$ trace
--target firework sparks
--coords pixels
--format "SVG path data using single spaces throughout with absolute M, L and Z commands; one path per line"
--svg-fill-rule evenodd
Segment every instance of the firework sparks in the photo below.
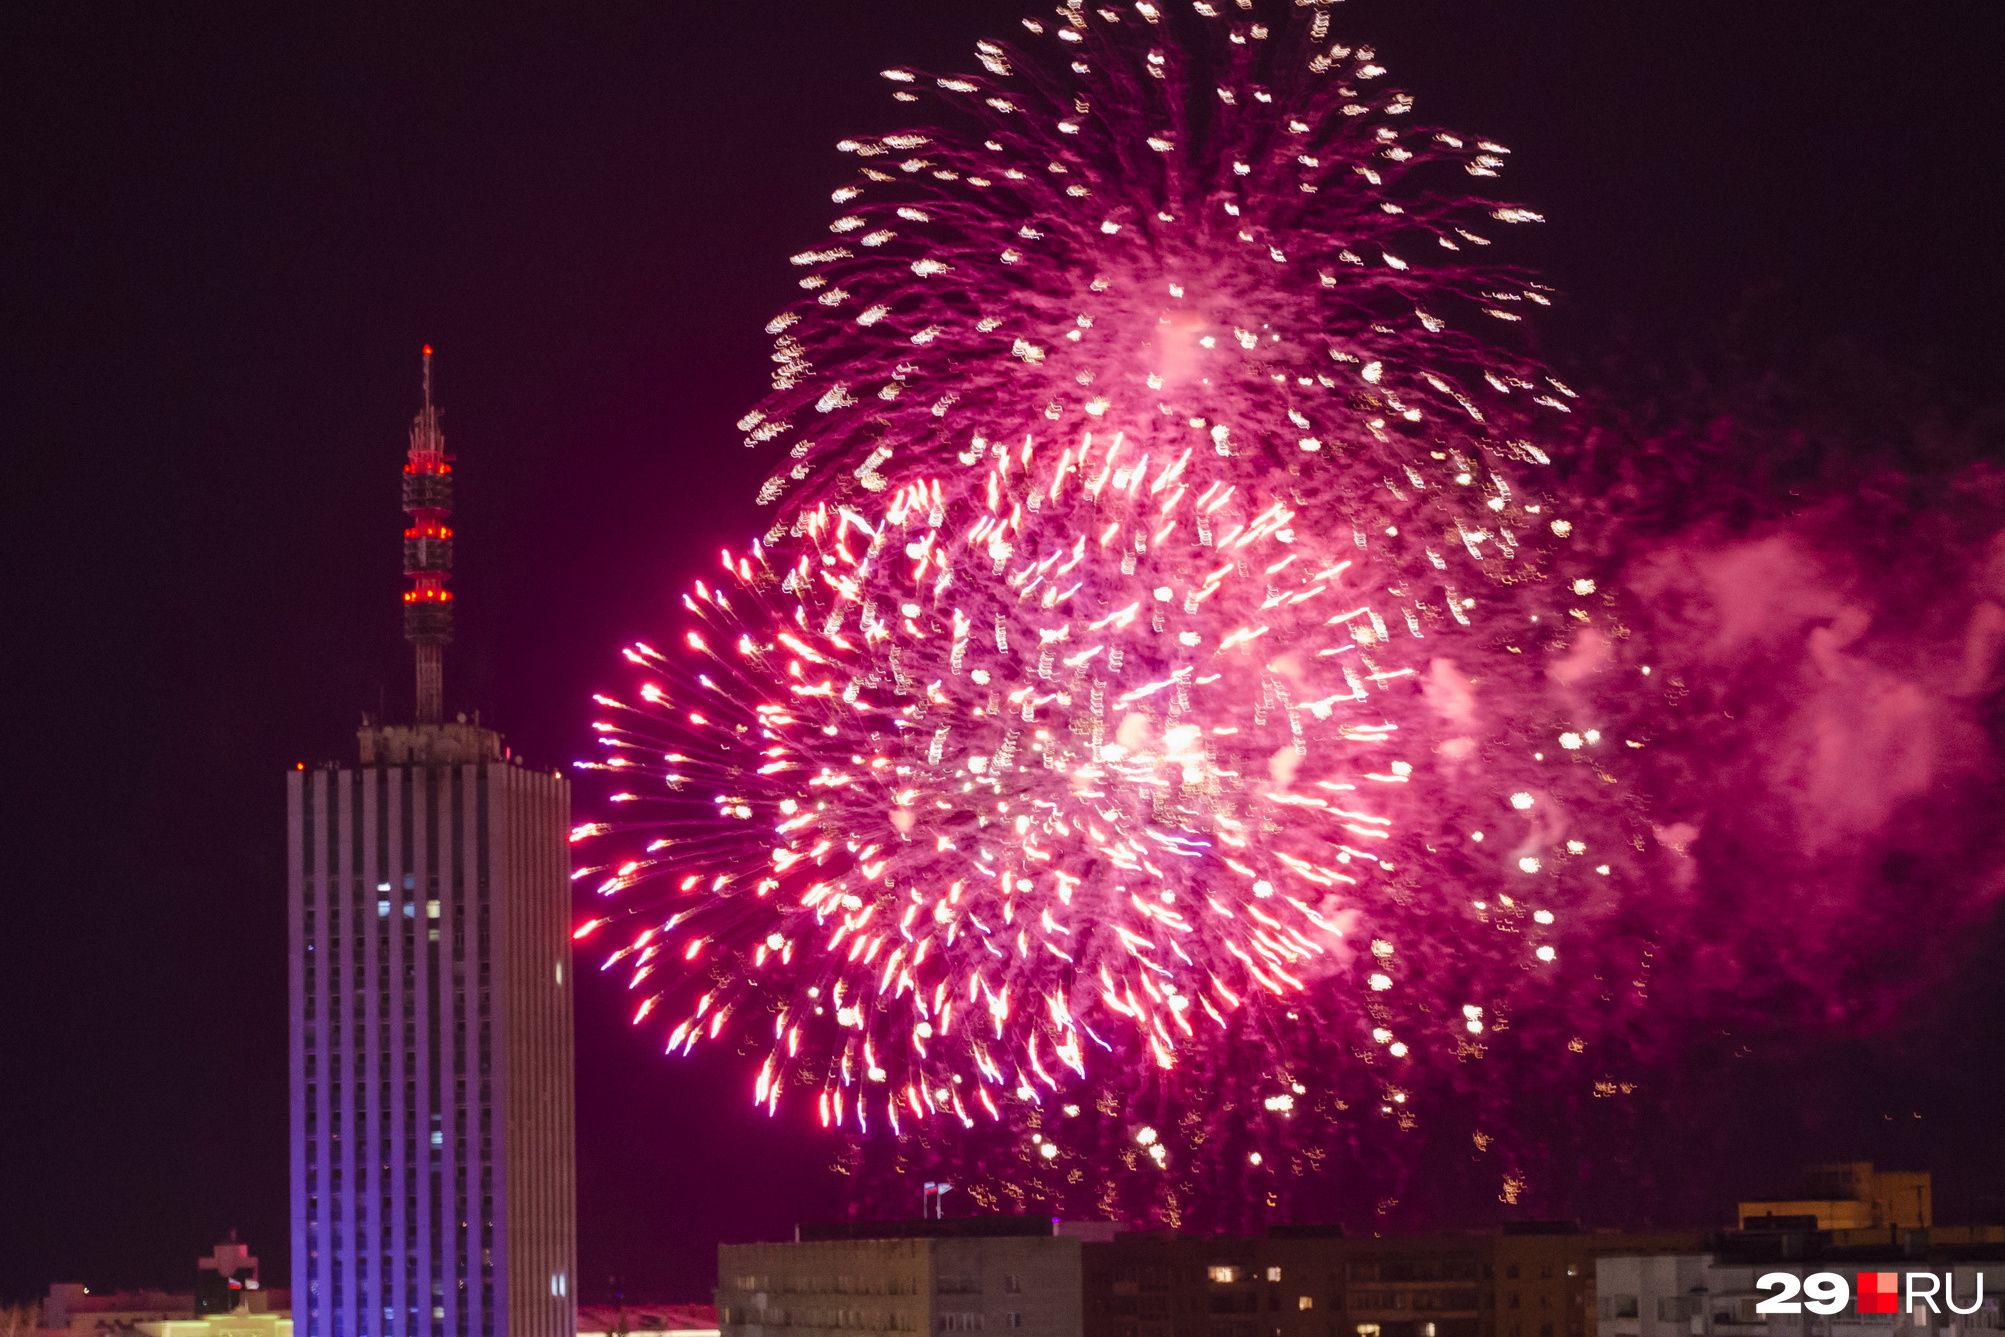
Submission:
M 981 43 L 979 77 L 884 72 L 901 100 L 936 94 L 963 127 L 843 142 L 860 161 L 826 245 L 797 254 L 803 298 L 775 320 L 775 392 L 741 423 L 749 444 L 788 451 L 761 498 L 783 506 L 771 531 L 686 598 L 695 623 L 673 650 L 630 649 L 641 686 L 597 726 L 640 818 L 585 829 L 633 844 L 599 873 L 611 920 L 635 930 L 612 954 L 676 1052 L 730 1033 L 768 1046 L 753 1094 L 768 1109 L 796 1091 L 831 1125 L 926 1135 L 1110 1115 L 1127 1165 L 1163 1172 L 1202 1138 L 1126 1127 L 1139 1094 L 1201 1089 L 1272 1124 L 1357 1107 L 1409 1125 L 1416 1086 L 1475 1055 L 1520 996 L 1559 969 L 1568 921 L 1605 902 L 1630 848 L 1597 788 L 1598 733 L 1546 689 L 1547 658 L 1595 618 L 1564 558 L 1571 526 L 1536 486 L 1538 414 L 1565 410 L 1572 393 L 1490 338 L 1547 298 L 1538 284 L 1485 260 L 1495 228 L 1537 216 L 1463 193 L 1503 165 L 1502 146 L 1418 125 L 1369 49 L 1336 44 L 1321 6 L 1264 21 L 1245 1 L 1172 16 L 1145 2 L 1028 19 L 1030 50 Z M 1068 1139 L 1037 1134 L 1034 1163 L 1062 1177 Z

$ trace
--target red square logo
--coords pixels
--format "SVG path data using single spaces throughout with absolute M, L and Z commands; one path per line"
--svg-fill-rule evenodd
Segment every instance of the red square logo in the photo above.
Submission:
M 1899 1292 L 1899 1274 L 1894 1272 L 1862 1272 L 1857 1274 L 1857 1307 L 1860 1314 L 1893 1314 L 1898 1312 Z

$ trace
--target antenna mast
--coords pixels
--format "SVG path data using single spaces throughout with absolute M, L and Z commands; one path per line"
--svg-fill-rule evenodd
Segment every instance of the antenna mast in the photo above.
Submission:
M 423 406 L 411 425 L 409 450 L 402 481 L 402 507 L 410 518 L 404 534 L 404 572 L 413 584 L 404 593 L 404 637 L 415 647 L 417 695 L 416 725 L 439 725 L 442 712 L 442 650 L 452 637 L 452 595 L 445 587 L 452 568 L 452 530 L 444 524 L 452 509 L 451 467 L 431 394 L 431 346 L 423 348 Z

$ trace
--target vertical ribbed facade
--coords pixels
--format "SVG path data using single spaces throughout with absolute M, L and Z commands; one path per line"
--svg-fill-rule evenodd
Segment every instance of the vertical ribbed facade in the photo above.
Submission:
M 571 1000 L 568 960 L 568 786 L 562 778 L 496 759 L 499 739 L 482 731 L 450 726 L 397 731 L 409 762 L 294 771 L 289 782 L 293 1300 L 296 1337 L 573 1337 L 575 1330 L 575 1212 Z M 496 746 L 462 747 L 477 731 Z

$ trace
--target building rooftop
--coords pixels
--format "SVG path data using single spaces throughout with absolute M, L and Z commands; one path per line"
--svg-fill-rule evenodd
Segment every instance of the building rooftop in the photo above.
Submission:
M 588 1334 L 626 1334 L 630 1337 L 717 1337 L 720 1332 L 716 1307 L 710 1304 L 678 1304 L 630 1302 L 609 1305 L 581 1303 L 578 1307 L 577 1332 L 583 1337 Z
M 889 1239 L 978 1238 L 1054 1236 L 1055 1218 L 997 1215 L 965 1217 L 912 1219 L 893 1221 L 851 1221 L 799 1224 L 796 1228 L 796 1242 Z
M 1717 1232 L 1703 1237 L 1701 1251 L 1712 1254 L 1724 1265 L 1804 1261 L 1869 1263 L 1892 1260 L 1925 1260 L 1949 1262 L 2005 1262 L 2005 1226 L 1921 1227 L 1889 1226 L 1841 1230 L 1769 1229 Z

